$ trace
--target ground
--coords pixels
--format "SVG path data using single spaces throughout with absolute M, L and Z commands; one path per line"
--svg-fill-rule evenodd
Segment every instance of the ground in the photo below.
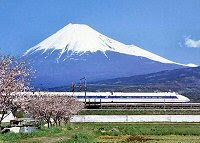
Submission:
M 16 134 L 12 133 L 8 134 L 0 135 L 0 143 L 11 143 L 15 142 L 22 143 L 124 143 L 128 142 L 132 143 L 138 143 L 142 142 L 147 143 L 200 143 L 200 123 L 72 123 L 65 126 L 59 127 L 54 127 L 49 129 L 43 128 L 33 133 L 29 134 Z

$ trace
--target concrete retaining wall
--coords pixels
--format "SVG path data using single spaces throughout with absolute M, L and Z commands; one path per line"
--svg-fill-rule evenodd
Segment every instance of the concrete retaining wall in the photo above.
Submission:
M 71 118 L 71 122 L 200 122 L 200 115 L 76 115 Z

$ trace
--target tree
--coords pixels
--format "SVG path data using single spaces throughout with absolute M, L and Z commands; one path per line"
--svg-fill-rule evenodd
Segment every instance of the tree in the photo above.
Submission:
M 48 127 L 52 126 L 53 124 L 58 125 L 62 124 L 61 123 L 61 122 L 65 122 L 69 120 L 71 116 L 72 115 L 77 114 L 84 106 L 85 105 L 81 102 L 70 96 L 62 95 L 56 95 L 54 96 L 49 93 L 45 94 L 35 95 L 26 95 L 29 97 L 22 99 L 24 100 L 18 100 L 21 102 L 21 106 L 24 111 L 29 114 L 34 118 L 41 121 L 42 120 L 46 121 L 48 125 Z
M 3 120 L 6 116 L 7 112 L 10 111 L 16 110 L 17 107 L 15 103 L 14 102 L 16 98 L 15 94 L 16 95 L 19 92 L 25 91 L 29 89 L 28 87 L 29 75 L 30 77 L 28 69 L 25 63 L 17 61 L 14 57 L 7 56 L 5 57 L 0 57 L 0 109 L 1 113 L 0 122 L 0 127 Z

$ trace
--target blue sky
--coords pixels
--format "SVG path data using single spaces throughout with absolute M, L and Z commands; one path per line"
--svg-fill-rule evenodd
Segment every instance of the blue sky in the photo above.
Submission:
M 38 43 L 57 31 L 58 30 L 69 23 L 82 23 L 90 26 L 101 33 L 126 44 L 133 44 L 171 60 L 182 63 L 192 63 L 200 65 L 200 0 L 121 0 L 19 0 L 0 0 L 0 51 L 4 54 L 10 54 L 18 56 L 22 55 L 25 51 Z

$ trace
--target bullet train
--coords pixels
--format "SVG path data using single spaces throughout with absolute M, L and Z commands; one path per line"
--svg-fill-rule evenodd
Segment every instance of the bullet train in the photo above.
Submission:
M 47 94 L 53 96 L 71 96 L 75 98 L 78 98 L 76 99 L 85 103 L 106 103 L 104 104 L 113 103 L 119 104 L 124 103 L 186 103 L 190 101 L 191 100 L 184 96 L 174 92 L 154 92 L 150 93 L 144 92 L 145 93 L 139 92 L 96 92 L 53 92 L 34 92 L 35 95 L 40 94 Z
M 72 96 L 76 98 L 80 101 L 90 103 L 94 102 L 107 103 L 183 103 L 188 102 L 191 100 L 186 97 L 177 93 L 173 92 L 165 92 L 147 93 L 138 93 L 130 92 L 132 93 L 116 92 L 86 92 L 86 96 L 84 92 L 68 92 L 64 94 L 66 94 Z

